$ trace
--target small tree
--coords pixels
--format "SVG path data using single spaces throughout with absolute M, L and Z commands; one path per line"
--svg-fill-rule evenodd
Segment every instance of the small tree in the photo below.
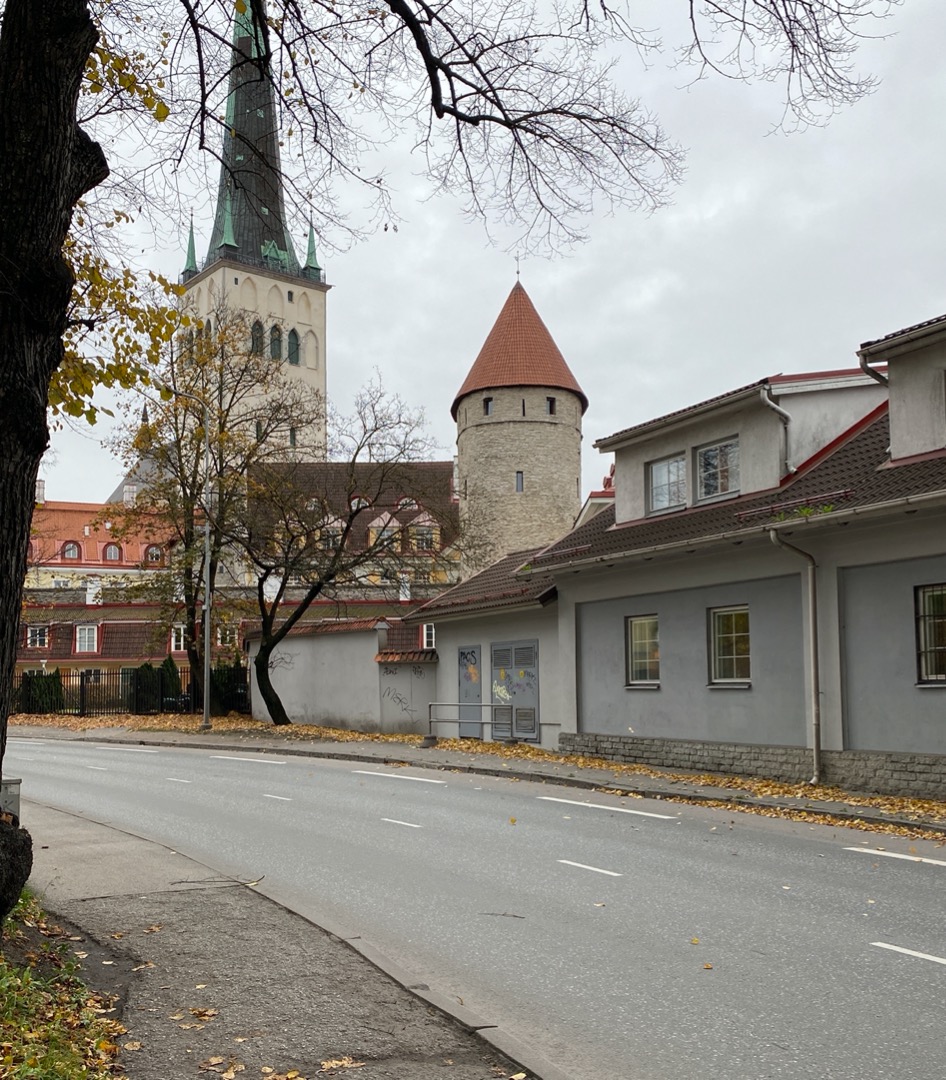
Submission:
M 316 601 L 371 595 L 397 601 L 420 576 L 448 581 L 457 573 L 462 538 L 458 536 L 456 504 L 451 499 L 452 469 L 448 464 L 425 461 L 433 448 L 424 432 L 422 414 L 408 409 L 398 397 L 386 395 L 379 381 L 360 392 L 352 417 L 329 414 L 329 462 L 267 465 L 250 471 L 246 512 L 229 536 L 254 572 L 256 611 L 260 621 L 259 649 L 254 659 L 257 686 L 274 725 L 291 722 L 271 679 L 276 650 Z
M 137 485 L 135 503 L 111 510 L 114 535 L 149 532 L 164 539 L 170 553 L 166 573 L 148 574 L 135 593 L 161 604 L 165 625 L 182 622 L 191 676 L 203 692 L 204 649 L 203 612 L 214 608 L 205 595 L 206 531 L 210 532 L 209 597 L 221 598 L 220 586 L 240 587 L 244 582 L 241 568 L 226 556 L 225 544 L 237 521 L 244 518 L 247 478 L 252 469 L 319 453 L 324 414 L 322 399 L 287 377 L 281 361 L 251 348 L 251 330 L 242 314 L 219 308 L 204 325 L 193 323 L 179 335 L 151 380 L 157 392 L 147 403 L 145 418 L 140 420 L 137 409 L 128 409 L 126 425 L 114 442 Z

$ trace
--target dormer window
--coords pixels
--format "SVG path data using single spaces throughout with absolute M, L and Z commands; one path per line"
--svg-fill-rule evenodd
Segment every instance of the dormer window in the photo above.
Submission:
M 682 508 L 686 503 L 687 492 L 685 455 L 681 452 L 671 457 L 649 463 L 648 468 L 648 507 L 650 512 L 655 513 Z
M 146 561 L 150 564 L 160 564 L 163 560 L 163 553 L 161 547 L 158 545 L 148 545 L 146 552 Z
M 739 447 L 738 438 L 734 437 L 699 448 L 696 452 L 696 471 L 698 490 L 698 499 L 703 500 L 738 493 L 740 489 L 739 460 Z
M 119 545 L 115 544 L 107 544 L 104 549 L 104 557 L 105 561 L 121 561 L 121 549 Z
M 63 545 L 62 552 L 62 559 L 77 560 L 80 558 L 80 548 L 78 543 L 74 542 L 68 542 Z
M 97 651 L 97 625 L 78 625 L 75 629 L 75 649 L 76 653 L 91 652 Z

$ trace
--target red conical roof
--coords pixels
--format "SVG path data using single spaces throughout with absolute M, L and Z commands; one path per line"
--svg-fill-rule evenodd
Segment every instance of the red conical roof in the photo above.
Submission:
M 571 391 L 580 398 L 583 413 L 588 405 L 587 399 L 522 285 L 517 281 L 453 403 L 451 413 L 456 420 L 459 402 L 466 395 L 477 391 L 518 386 L 541 386 Z

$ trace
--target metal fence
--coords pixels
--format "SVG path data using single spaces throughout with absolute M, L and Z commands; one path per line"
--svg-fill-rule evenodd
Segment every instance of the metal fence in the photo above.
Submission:
M 45 714 L 49 713 L 94 716 L 130 714 L 143 715 L 176 712 L 202 712 L 203 700 L 197 680 L 191 679 L 188 667 L 173 671 L 145 666 L 114 671 L 95 670 L 62 672 L 21 672 L 14 679 L 13 711 L 19 713 Z M 213 669 L 211 679 L 211 714 L 222 715 L 231 712 L 249 713 L 248 672 L 240 667 L 222 667 Z

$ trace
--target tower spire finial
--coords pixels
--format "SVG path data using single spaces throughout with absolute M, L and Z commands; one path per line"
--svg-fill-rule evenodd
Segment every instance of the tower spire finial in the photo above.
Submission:
M 191 212 L 190 219 L 187 249 L 185 266 L 183 272 L 183 280 L 185 281 L 197 274 L 198 270 L 196 260 L 195 244 L 193 220 L 193 212 Z

